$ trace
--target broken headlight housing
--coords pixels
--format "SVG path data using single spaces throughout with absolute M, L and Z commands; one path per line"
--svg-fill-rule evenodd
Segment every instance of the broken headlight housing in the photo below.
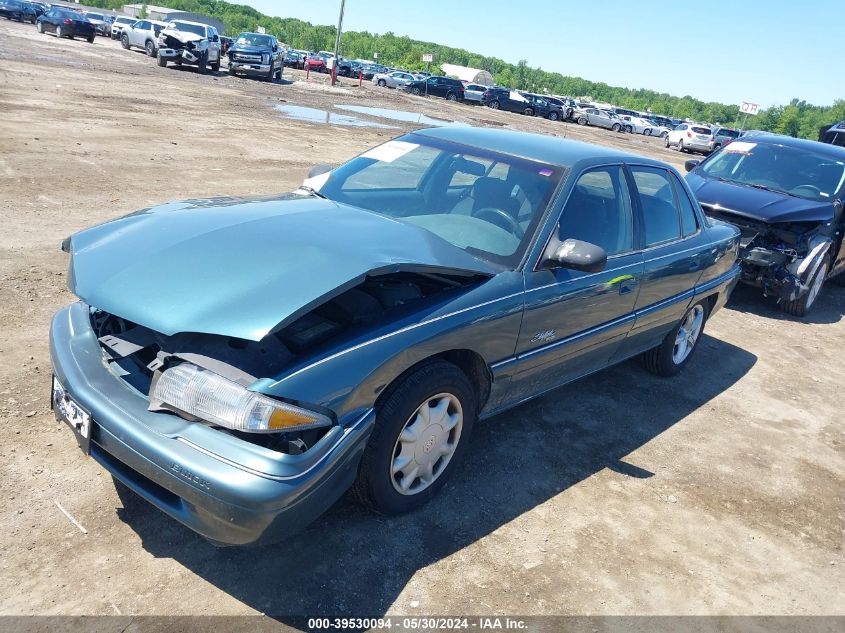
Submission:
M 319 428 L 332 425 L 332 420 L 328 416 L 283 402 L 252 391 L 224 377 L 189 363 L 182 363 L 166 369 L 152 385 L 150 396 L 152 401 L 158 401 L 171 408 L 208 423 L 238 431 L 252 433 L 276 433 Z

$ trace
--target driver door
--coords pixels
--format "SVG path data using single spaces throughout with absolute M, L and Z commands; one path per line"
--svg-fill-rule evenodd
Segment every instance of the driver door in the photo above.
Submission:
M 513 384 L 518 399 L 530 397 L 607 366 L 633 326 L 635 306 L 643 270 L 643 254 L 634 248 L 634 223 L 629 188 L 621 165 L 610 165 L 585 170 L 578 178 L 559 216 L 555 229 L 558 239 L 576 238 L 601 246 L 608 254 L 607 267 L 601 272 L 589 273 L 561 268 L 543 270 L 538 264 L 525 272 L 525 309 L 516 352 L 516 366 L 513 372 Z

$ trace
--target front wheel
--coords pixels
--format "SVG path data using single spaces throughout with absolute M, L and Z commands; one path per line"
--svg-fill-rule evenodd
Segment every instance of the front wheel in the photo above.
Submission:
M 167 65 L 167 60 L 164 58 L 159 54 L 157 57 L 157 65 L 160 67 L 166 67 Z
M 128 50 L 130 47 L 129 43 L 128 36 L 127 34 L 123 34 L 121 38 L 121 44 L 123 48 Z
M 488 104 L 490 108 L 496 110 L 500 109 L 500 105 L 499 102 L 494 100 L 495 101 L 492 101 Z
M 39 22 L 36 25 L 37 32 L 43 34 L 44 32 L 43 27 L 43 23 Z
M 669 148 L 670 147 L 670 143 L 669 138 L 667 133 L 663 138 L 664 138 L 664 146 L 665 148 Z
M 416 96 L 420 96 L 421 95 L 421 91 L 419 87 L 413 87 L 411 93 Z
M 696 348 L 704 329 L 708 314 L 708 308 L 704 302 L 699 302 L 689 308 L 680 322 L 664 339 L 660 345 L 644 353 L 642 358 L 646 368 L 654 374 L 664 377 L 674 376 L 680 372 L 688 362 Z
M 65 34 L 64 33 L 63 28 L 60 26 L 58 26 L 56 30 L 56 37 L 59 38 L 63 38 Z
M 618 132 L 622 129 L 620 124 L 618 123 L 614 123 L 611 128 L 613 132 Z
M 523 114 L 527 116 L 534 116 L 534 110 L 531 108 L 529 107 L 524 109 Z
M 442 360 L 435 360 L 424 365 L 392 386 L 376 409 L 376 422 L 361 459 L 358 476 L 353 488 L 355 495 L 368 507 L 382 514 L 397 514 L 409 511 L 426 503 L 444 484 L 465 450 L 477 411 L 477 398 L 469 379 L 457 366 Z
M 582 126 L 586 126 L 588 122 L 588 119 L 585 117 L 580 117 L 577 119 L 577 123 Z
M 95 35 L 91 34 L 87 39 L 88 42 L 92 44 L 95 42 Z
M 150 40 L 148 40 L 145 45 L 145 49 L 146 53 L 149 57 L 155 57 L 156 54 L 155 47 L 154 43 Z
M 377 83 L 378 86 L 381 87 L 386 87 L 386 82 L 384 79 L 380 79 Z
M 812 280 L 809 285 L 809 289 L 799 299 L 792 301 L 785 301 L 781 303 L 781 309 L 785 312 L 793 316 L 802 317 L 809 313 L 817 298 L 824 284 L 829 268 L 829 260 L 826 256 L 814 275 Z
M 211 64 L 211 70 L 216 73 L 219 72 L 221 60 L 219 56 L 215 62 Z M 270 82 L 271 81 L 273 81 L 274 74 L 275 74 L 271 66 Z
M 626 125 L 625 128 L 625 132 L 629 133 L 633 133 L 633 127 L 629 125 Z
M 448 101 L 456 102 L 458 99 L 457 93 L 449 92 L 446 97 Z
M 555 111 L 551 111 L 548 115 L 548 119 L 552 121 L 556 121 L 560 118 L 557 112 Z

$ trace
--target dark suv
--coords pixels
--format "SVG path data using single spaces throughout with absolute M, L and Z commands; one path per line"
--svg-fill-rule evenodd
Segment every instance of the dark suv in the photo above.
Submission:
M 543 97 L 528 93 L 523 93 L 505 88 L 497 88 L 488 89 L 482 96 L 482 104 L 495 109 L 499 109 L 531 116 L 540 116 L 556 120 L 564 118 L 562 108 L 551 103 Z
M 461 81 L 447 77 L 436 76 L 410 82 L 403 88 L 415 95 L 422 95 L 443 97 L 451 101 L 456 101 L 463 100 L 464 96 L 464 88 Z

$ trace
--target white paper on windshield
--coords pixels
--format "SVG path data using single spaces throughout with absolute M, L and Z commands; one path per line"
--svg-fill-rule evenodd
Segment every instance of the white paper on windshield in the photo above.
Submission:
M 307 178 L 303 181 L 302 186 L 310 187 L 312 189 L 319 192 L 321 188 L 328 180 L 330 176 L 330 172 L 326 172 L 309 178 Z
M 750 154 L 752 149 L 756 147 L 757 143 L 734 141 L 725 146 L 723 151 L 727 153 L 735 153 Z
M 395 140 L 387 142 L 368 151 L 361 155 L 362 158 L 371 158 L 383 162 L 390 163 L 419 147 L 418 144 Z
M 519 92 L 515 91 L 511 90 L 513 91 L 510 91 L 510 99 L 518 101 L 527 102 L 527 101 Z

